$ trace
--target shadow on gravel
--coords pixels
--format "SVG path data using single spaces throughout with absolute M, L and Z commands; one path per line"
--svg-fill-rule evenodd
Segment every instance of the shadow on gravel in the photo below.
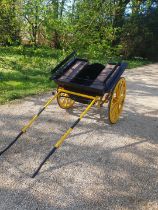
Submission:
M 118 123 L 114 125 L 110 125 L 107 118 L 107 109 L 103 110 L 99 113 L 97 108 L 92 108 L 89 112 L 84 118 L 84 124 L 81 120 L 77 127 L 81 129 L 86 127 L 86 130 L 77 134 L 71 134 L 72 137 L 93 131 L 104 134 L 109 133 L 115 133 L 122 136 L 129 136 L 133 138 L 137 137 L 141 139 L 145 139 L 151 143 L 156 144 L 158 143 L 157 134 L 156 130 L 158 129 L 158 118 L 157 116 L 158 110 L 152 111 L 148 111 L 142 114 L 136 113 L 134 108 L 132 111 L 124 111 L 123 115 Z M 42 123 L 44 124 L 46 122 L 52 124 L 52 132 L 48 133 L 43 133 L 42 129 L 35 128 L 32 125 L 31 132 L 28 130 L 29 136 L 36 138 L 36 134 L 42 138 L 45 139 L 52 134 L 59 138 L 63 133 L 67 129 L 73 124 L 74 120 L 70 120 L 66 122 L 59 118 L 55 118 L 50 112 L 50 116 L 46 116 L 42 115 L 35 124 Z M 23 119 L 27 122 L 32 118 L 29 116 L 14 115 L 10 115 L 0 114 L 1 122 L 3 124 L 0 128 L 0 133 L 10 130 L 10 133 L 16 130 L 19 131 L 24 126 Z M 69 112 L 69 114 L 75 116 L 77 120 L 79 113 L 81 113 L 84 107 L 78 106 Z M 58 127 L 60 125 L 59 131 L 54 133 L 53 127 Z M 86 122 L 86 120 L 93 120 L 93 122 Z M 14 128 L 11 123 L 11 122 L 14 122 Z M 10 138 L 15 138 L 11 134 Z M 7 123 L 5 119 L 9 119 Z M 128 124 L 128 130 L 127 127 L 127 122 Z M 150 131 L 150 137 L 149 134 L 149 129 Z M 148 127 L 146 126 L 148 123 Z M 2 140 L 0 143 L 2 144 Z
M 75 196 L 75 183 L 80 186 L 84 184 L 87 186 L 88 179 L 85 171 L 85 180 L 79 184 L 73 177 L 73 172 L 69 179 L 60 173 L 60 181 L 57 185 L 63 188 L 63 197 L 71 197 L 73 201 L 70 206 L 57 209 L 70 209 L 71 205 L 75 209 L 82 209 L 90 206 L 94 209 L 115 209 L 116 206 L 119 206 L 130 209 L 136 209 L 141 205 L 146 205 L 147 202 L 153 202 L 158 200 L 158 190 L 157 180 L 158 172 L 154 165 L 158 154 L 149 148 L 144 150 L 140 149 L 141 145 L 148 142 L 153 144 L 157 144 L 158 140 L 156 135 L 157 117 L 153 117 L 128 111 L 125 112 L 123 119 L 120 119 L 119 123 L 113 126 L 106 124 L 101 120 L 98 124 L 99 116 L 96 109 L 92 109 L 84 119 L 94 119 L 93 123 L 89 122 L 82 124 L 82 122 L 77 126 L 81 129 L 84 128 L 83 132 L 76 133 L 71 135 L 72 143 L 66 141 L 62 148 L 56 152 L 54 156 L 50 158 L 49 162 L 52 167 L 43 168 L 38 178 L 42 184 L 51 185 L 52 179 L 51 177 L 55 175 L 57 171 L 63 168 L 76 167 L 80 170 L 84 164 L 96 167 L 104 171 L 104 176 L 100 177 L 99 183 L 94 183 L 102 189 L 96 190 L 97 198 L 95 198 L 84 195 L 84 187 L 78 187 L 78 192 Z M 44 132 L 40 129 L 32 128 L 28 135 L 23 136 L 23 141 L 20 140 L 14 147 L 3 156 L 1 160 L 2 165 L 6 161 L 15 168 L 20 173 L 24 176 L 30 176 L 33 171 L 28 171 L 24 166 L 27 161 L 28 156 L 36 157 L 41 160 L 50 149 L 55 141 L 60 137 L 63 131 L 53 132 L 53 134 Z M 114 133 L 123 138 L 127 136 L 131 137 L 132 139 L 139 138 L 137 142 L 113 148 L 103 148 L 99 143 L 96 145 L 88 147 L 89 146 L 74 145 L 73 142 L 78 135 L 82 139 L 84 135 L 88 133 L 90 134 L 89 138 L 91 138 L 91 134 L 96 135 L 98 134 L 103 136 L 110 133 Z M 20 206 L 27 202 L 27 209 L 36 209 L 31 207 L 33 201 L 33 206 L 43 206 L 38 209 L 51 208 L 55 209 L 58 208 L 46 202 L 46 198 L 43 199 L 42 202 L 35 198 L 29 193 L 18 190 L 16 193 L 16 191 L 1 189 L 3 191 L 2 196 L 6 193 L 8 197 L 12 197 L 12 201 L 16 200 L 13 205 L 19 205 Z M 1 119 L 9 119 L 14 121 L 14 130 L 21 127 L 21 120 L 31 117 L 21 116 L 7 116 L 0 114 Z M 61 119 L 55 117 L 53 126 L 59 124 L 64 127 L 68 127 L 72 123 L 68 122 L 66 125 Z M 69 113 L 77 117 L 80 111 L 81 107 L 76 107 Z M 7 122 L 7 128 L 4 121 L 4 125 L 0 128 L 0 132 L 13 128 Z M 14 135 L 11 135 L 6 142 L 3 136 L 3 141 L 0 142 L 1 147 L 12 139 Z M 49 119 L 45 116 L 41 116 L 40 122 L 45 121 L 51 122 L 51 115 Z M 97 175 L 91 171 L 93 178 L 98 179 Z M 153 130 L 152 135 L 149 136 L 148 129 Z M 87 188 L 91 193 L 96 189 Z M 127 121 L 130 125 L 131 129 L 127 129 Z M 149 128 L 145 127 L 147 121 L 150 126 Z M 35 139 L 29 143 L 28 138 Z M 135 158 L 139 160 L 137 165 L 137 161 L 133 161 Z M 31 186 L 36 188 L 36 183 Z M 15 121 L 15 117 L 20 120 Z M 18 153 L 19 158 L 15 157 Z M 39 136 L 35 136 L 37 132 Z M 19 194 L 21 195 L 21 202 L 20 199 Z M 82 202 L 75 203 L 80 200 Z M 1 172 L 5 175 L 6 172 Z M 107 189 L 109 193 L 107 196 Z M 30 187 L 26 190 L 29 191 Z M 126 157 L 128 153 L 129 157 Z
M 0 188 L 0 207 L 1 210 L 10 209 L 21 209 L 38 210 L 43 210 L 47 208 L 48 209 L 56 209 L 56 207 L 51 205 L 48 205 L 44 200 L 40 201 L 28 191 L 30 189 L 24 190 L 19 190 L 8 189 Z M 2 191 L 3 193 L 2 195 L 1 193 Z M 3 202 L 3 206 L 2 204 Z
M 139 80 L 140 81 L 135 80 L 137 81 L 128 81 L 128 92 L 130 95 L 130 96 L 135 98 L 137 94 L 138 95 L 141 97 L 154 96 L 158 97 L 158 85 L 150 83 L 145 84 L 145 83 Z M 158 76 L 157 77 L 158 79 Z
M 158 174 L 157 169 L 153 166 L 155 157 L 157 157 L 157 153 L 149 149 L 145 151 L 143 151 L 136 147 L 140 143 L 144 143 L 144 141 L 140 141 L 140 142 L 113 149 L 103 149 L 100 147 L 77 146 L 69 143 L 65 143 L 65 146 L 56 153 L 49 161 L 52 166 L 45 170 L 44 167 L 37 179 L 23 191 L 18 188 L 18 190 L 0 189 L 0 204 L 5 201 L 10 203 L 15 207 L 17 206 L 23 208 L 27 204 L 27 209 L 31 210 L 32 209 L 84 209 L 88 206 L 92 209 L 117 209 L 117 207 L 132 209 L 138 209 L 139 206 L 146 205 L 147 202 L 155 202 L 158 198 L 158 191 L 157 178 Z M 52 205 L 49 199 L 47 202 L 47 196 L 51 196 L 55 193 L 54 188 L 49 189 L 47 194 L 47 188 L 55 184 L 62 190 L 57 192 L 62 194 L 58 195 L 65 203 L 68 198 L 72 201 L 66 205 L 68 207 L 60 207 L 62 202 L 56 202 L 56 206 Z M 90 181 L 84 164 L 103 170 L 102 176 L 96 172 L 98 171 L 88 170 L 91 174 L 89 178 L 93 177 L 93 180 Z M 32 194 L 33 189 L 38 189 L 37 181 L 41 186 L 45 186 L 44 190 L 40 195 L 40 201 Z M 22 159 L 17 162 L 13 161 L 14 156 L 11 158 L 8 157 L 9 164 L 15 166 L 19 174 L 21 172 L 18 168 Z M 61 171 L 59 175 L 58 170 L 62 168 L 69 170 L 72 166 L 74 171 L 67 176 Z M 75 176 L 77 170 L 82 172 L 82 180 L 78 180 Z M 146 164 L 136 163 L 131 160 L 136 157 Z M 18 182 L 23 184 L 25 177 L 19 177 Z M 130 154 L 130 158 L 126 158 L 127 153 Z M 16 179 L 16 174 L 12 178 Z M 99 179 L 99 183 L 94 181 Z M 85 171 L 84 173 L 82 167 L 83 167 Z M 3 171 L 4 175 L 7 173 Z M 8 203 L 6 205 L 8 208 Z

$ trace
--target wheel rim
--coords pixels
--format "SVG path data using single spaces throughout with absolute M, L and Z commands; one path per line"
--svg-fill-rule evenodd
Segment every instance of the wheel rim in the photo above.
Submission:
M 57 98 L 57 101 L 60 107 L 64 109 L 66 109 L 71 108 L 74 104 L 74 100 L 71 99 L 67 93 L 60 93 Z
M 117 122 L 122 111 L 124 102 L 126 95 L 126 83 L 125 78 L 121 78 L 116 85 L 112 93 L 112 94 L 109 105 L 109 119 L 111 123 L 115 123 Z

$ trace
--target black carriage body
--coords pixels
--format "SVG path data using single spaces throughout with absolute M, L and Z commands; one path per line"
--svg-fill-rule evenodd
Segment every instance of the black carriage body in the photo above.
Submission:
M 124 63 L 110 63 L 105 66 L 99 63 L 90 64 L 87 59 L 81 59 L 76 57 L 75 58 L 73 53 L 72 53 L 63 61 L 62 61 L 61 65 L 59 64 L 54 73 L 52 77 L 53 80 L 61 87 L 63 87 L 68 90 L 94 96 L 102 96 L 106 93 L 110 92 L 115 86 L 120 77 L 123 73 L 128 64 Z M 77 98 L 75 99 L 73 100 L 77 100 Z

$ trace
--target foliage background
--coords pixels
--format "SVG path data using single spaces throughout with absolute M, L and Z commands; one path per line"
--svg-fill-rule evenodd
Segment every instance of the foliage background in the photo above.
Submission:
M 157 59 L 158 41 L 158 0 L 97 0 L 19 0 L 0 0 L 0 45 L 14 45 L 21 44 L 38 46 L 39 45 L 45 45 L 56 49 L 60 49 L 66 51 L 76 49 L 87 54 L 89 56 L 93 58 L 108 57 L 122 55 L 126 58 L 136 57 L 141 57 L 151 59 Z

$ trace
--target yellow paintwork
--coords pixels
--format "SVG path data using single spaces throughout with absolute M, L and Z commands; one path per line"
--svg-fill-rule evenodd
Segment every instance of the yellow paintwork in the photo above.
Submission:
M 120 79 L 116 85 L 112 93 L 111 98 L 109 104 L 109 119 L 112 124 L 116 123 L 117 122 L 122 111 L 123 106 L 126 94 L 126 83 L 125 78 L 120 78 Z
M 81 113 L 79 118 L 82 119 L 83 117 L 95 103 L 97 101 L 99 97 L 98 96 L 93 99 L 93 100 L 82 113 Z
M 72 107 L 74 105 L 75 101 L 71 99 L 67 93 L 62 93 L 62 91 L 59 95 L 58 93 L 57 100 L 57 101 L 60 107 L 64 109 L 68 109 Z
M 62 136 L 57 142 L 54 146 L 56 148 L 60 147 L 61 145 L 69 134 L 70 134 L 73 129 L 71 127 L 65 132 L 64 136 L 63 134 Z M 87 107 L 80 115 L 79 119 L 81 120 L 83 117 L 89 110 L 94 104 L 98 99 L 98 97 L 95 97 L 93 100 Z
M 84 94 L 83 94 L 76 92 L 70 91 L 63 88 L 60 88 L 59 86 L 58 91 L 59 91 L 63 93 L 66 93 L 74 95 L 79 96 L 90 99 L 94 99 L 95 97 L 96 96 L 92 96 Z
M 22 131 L 25 132 L 26 132 L 26 131 L 33 123 L 39 116 L 37 113 L 29 122 L 27 125 L 22 128 Z M 56 93 L 52 98 L 50 98 L 44 106 L 45 109 L 53 100 L 57 98 L 57 97 L 60 92 Z
M 62 136 L 57 142 L 54 146 L 56 148 L 60 147 L 61 145 L 70 133 L 70 132 L 74 129 L 70 128 L 65 132 L 64 136 L 63 134 Z

